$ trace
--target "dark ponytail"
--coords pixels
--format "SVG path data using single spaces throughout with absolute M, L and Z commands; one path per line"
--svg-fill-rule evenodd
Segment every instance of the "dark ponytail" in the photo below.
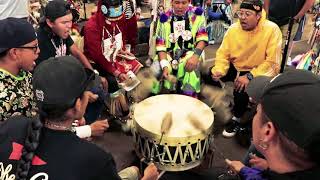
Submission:
M 27 138 L 26 136 L 24 147 L 22 151 L 22 156 L 18 164 L 16 172 L 16 180 L 27 180 L 28 175 L 30 168 L 32 164 L 31 164 L 35 154 L 36 149 L 38 148 L 41 131 L 43 125 L 42 124 L 38 119 L 32 119 L 31 122 L 28 127 L 27 134 Z

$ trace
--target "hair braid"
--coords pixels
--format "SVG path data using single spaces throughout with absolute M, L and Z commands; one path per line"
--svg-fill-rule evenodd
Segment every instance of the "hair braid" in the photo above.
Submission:
M 24 147 L 22 151 L 22 156 L 19 162 L 18 163 L 16 174 L 16 179 L 19 180 L 27 180 L 28 175 L 31 165 L 32 160 L 35 154 L 35 152 L 39 144 L 39 141 L 42 127 L 42 123 L 37 119 L 32 119 L 31 122 L 28 127 L 27 134 L 27 138 L 26 136 Z

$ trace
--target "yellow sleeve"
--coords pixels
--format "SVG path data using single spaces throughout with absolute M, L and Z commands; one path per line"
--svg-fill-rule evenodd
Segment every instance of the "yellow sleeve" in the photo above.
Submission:
M 282 60 L 281 52 L 282 38 L 282 34 L 278 26 L 274 28 L 274 32 L 273 34 L 268 42 L 267 48 L 266 51 L 266 58 L 264 62 L 255 68 L 254 68 L 250 71 L 253 75 L 254 77 L 262 75 L 269 76 L 274 76 L 278 74 L 280 69 L 281 60 Z
M 216 53 L 216 57 L 214 63 L 215 64 L 213 68 L 211 70 L 212 73 L 219 72 L 224 76 L 226 75 L 229 68 L 230 64 L 229 60 L 230 56 L 229 44 L 230 42 L 229 38 L 231 38 L 229 34 L 229 29 L 225 34 L 224 38 L 223 39 L 222 43 Z

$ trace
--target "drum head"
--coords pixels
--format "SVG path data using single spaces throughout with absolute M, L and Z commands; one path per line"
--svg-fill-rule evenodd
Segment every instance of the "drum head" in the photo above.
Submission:
M 134 119 L 137 125 L 149 132 L 157 135 L 161 135 L 161 127 L 163 119 L 167 116 L 168 112 L 172 114 L 172 124 L 169 129 L 165 136 L 168 137 L 189 137 L 194 136 L 200 134 L 204 134 L 212 127 L 214 119 L 214 115 L 211 109 L 204 103 L 197 99 L 184 95 L 170 94 L 164 95 L 159 95 L 148 98 L 139 103 L 134 109 Z

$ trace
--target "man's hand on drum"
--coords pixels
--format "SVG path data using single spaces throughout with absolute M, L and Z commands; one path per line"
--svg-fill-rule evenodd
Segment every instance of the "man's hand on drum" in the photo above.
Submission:
M 157 168 L 152 162 L 151 164 L 149 164 L 147 168 L 144 171 L 144 175 L 141 180 L 157 180 L 159 175 Z
M 238 161 L 232 161 L 228 159 L 225 159 L 225 161 L 227 164 L 231 169 L 234 173 L 239 173 L 241 169 L 245 166 L 242 162 Z
M 98 120 L 96 121 L 90 125 L 91 129 L 91 136 L 102 136 L 103 134 L 107 129 L 108 128 L 109 128 L 108 120 Z
M 215 72 L 211 74 L 211 76 L 214 81 L 218 81 L 219 79 L 223 77 L 221 72 Z
M 118 78 L 120 82 L 122 82 L 128 79 L 129 78 L 127 74 L 123 73 L 120 73 L 118 77 L 116 78 Z
M 199 61 L 199 56 L 195 55 L 192 55 L 190 59 L 188 59 L 185 66 L 185 70 L 188 72 L 190 72 L 194 70 L 198 67 Z
M 242 75 L 244 76 L 239 76 L 239 77 L 235 79 L 234 83 L 235 89 L 236 91 L 240 92 L 246 89 L 247 85 L 249 84 L 249 80 L 246 75 Z
M 163 79 L 167 79 L 169 76 L 169 72 L 168 67 L 164 67 L 163 69 L 162 76 Z

